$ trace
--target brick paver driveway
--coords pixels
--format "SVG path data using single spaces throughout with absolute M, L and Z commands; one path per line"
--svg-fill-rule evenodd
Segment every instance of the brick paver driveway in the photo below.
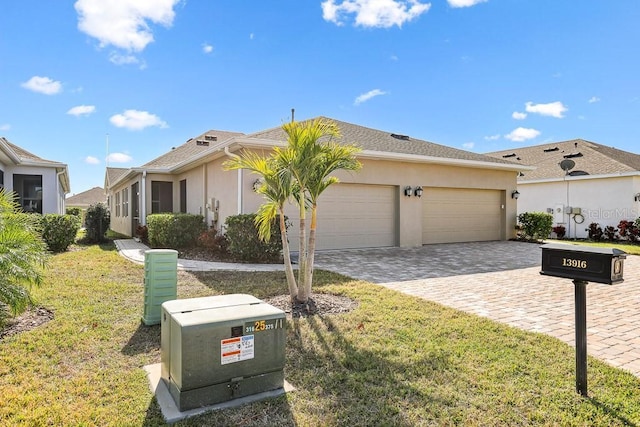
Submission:
M 338 272 L 359 279 L 381 284 L 389 288 L 527 330 L 547 334 L 575 346 L 574 287 L 571 280 L 539 275 L 541 250 L 539 245 L 519 242 L 483 242 L 474 243 L 430 245 L 417 248 L 388 248 L 317 252 L 316 267 Z M 640 376 L 640 256 L 628 256 L 625 262 L 623 283 L 611 286 L 592 283 L 587 286 L 587 312 L 588 354 Z

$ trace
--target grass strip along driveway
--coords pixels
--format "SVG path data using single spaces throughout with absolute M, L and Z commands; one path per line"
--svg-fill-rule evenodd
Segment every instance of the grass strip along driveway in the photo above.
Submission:
M 176 424 L 187 426 L 258 426 L 287 425 L 305 426 L 380 425 L 409 426 L 432 425 L 640 425 L 640 378 L 589 358 L 589 399 L 584 399 L 575 392 L 575 349 L 545 335 L 526 332 L 336 274 L 317 271 L 315 292 L 340 294 L 356 300 L 359 306 L 349 313 L 289 320 L 287 324 L 287 357 L 284 377 L 298 389 L 282 397 L 242 407 L 207 414 Z M 143 268 L 118 256 L 112 245 L 80 247 L 51 258 L 45 285 L 34 292 L 38 303 L 55 312 L 55 319 L 32 330 L 4 338 L 0 343 L 0 425 L 128 425 L 163 425 L 162 415 L 149 387 L 142 366 L 160 361 L 160 327 L 147 327 L 140 322 L 143 306 Z M 248 293 L 264 299 L 287 291 L 284 273 L 211 272 L 198 274 L 179 272 L 178 296 L 184 298 L 231 293 Z

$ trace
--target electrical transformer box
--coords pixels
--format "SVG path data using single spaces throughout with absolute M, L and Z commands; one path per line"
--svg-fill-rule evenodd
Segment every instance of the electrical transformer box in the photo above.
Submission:
M 162 303 L 161 336 L 161 376 L 180 411 L 201 407 L 284 387 L 285 339 L 285 315 L 283 311 L 250 295 L 242 294 L 227 295 L 169 301 Z

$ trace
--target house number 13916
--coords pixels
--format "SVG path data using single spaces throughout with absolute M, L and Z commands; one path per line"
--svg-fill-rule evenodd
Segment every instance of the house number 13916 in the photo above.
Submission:
M 580 260 L 567 258 L 563 258 L 562 261 L 562 266 L 575 268 L 586 269 L 587 267 L 587 261 L 585 260 Z

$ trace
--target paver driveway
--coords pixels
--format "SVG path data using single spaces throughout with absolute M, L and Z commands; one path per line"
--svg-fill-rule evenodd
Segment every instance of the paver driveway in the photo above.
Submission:
M 486 317 L 526 330 L 548 334 L 575 346 L 574 287 L 571 280 L 540 275 L 541 245 L 509 241 L 431 245 L 415 248 L 394 248 L 321 251 L 316 254 L 316 267 L 338 272 L 354 278 L 365 280 L 467 312 Z M 624 264 L 624 283 L 611 286 L 592 283 L 587 286 L 587 328 L 588 354 L 627 370 L 640 377 L 640 256 L 628 256 Z

